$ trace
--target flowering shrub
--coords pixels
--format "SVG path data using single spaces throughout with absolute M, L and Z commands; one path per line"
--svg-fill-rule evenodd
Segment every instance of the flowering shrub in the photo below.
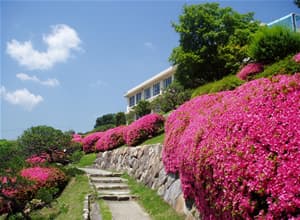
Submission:
M 17 177 L 0 177 L 1 186 L 0 199 L 0 214 L 11 212 L 20 211 L 20 207 L 24 208 L 27 202 L 31 200 L 35 196 L 39 189 L 44 188 L 50 188 L 55 187 L 61 189 L 66 184 L 67 180 L 66 176 L 63 172 L 56 168 L 36 167 L 31 168 L 27 168 L 23 169 L 20 173 L 23 178 Z M 33 183 L 29 183 L 23 179 L 33 181 Z
M 60 170 L 56 168 L 51 167 L 34 167 L 32 168 L 26 168 L 22 170 L 21 171 L 21 176 L 29 180 L 34 181 L 39 187 L 53 187 L 58 186 L 65 181 L 66 181 L 66 177 L 64 173 Z
M 293 58 L 295 62 L 300 63 L 300 52 L 296 54 Z
M 40 154 L 42 155 L 34 155 L 27 159 L 26 158 L 26 162 L 32 165 L 34 165 L 44 163 L 48 161 L 49 161 L 50 157 L 48 154 L 44 153 Z
M 127 145 L 131 146 L 135 146 L 145 140 L 159 133 L 163 127 L 164 121 L 164 117 L 158 114 L 154 113 L 153 114 L 149 114 L 135 121 L 127 127 L 127 131 L 125 136 L 126 142 Z
M 283 75 L 274 77 L 270 79 L 263 78 L 249 82 L 232 91 L 228 91 L 213 95 L 206 95 L 198 97 L 186 103 L 171 114 L 166 123 L 166 133 L 165 146 L 163 154 L 163 161 L 168 172 L 179 172 L 185 198 L 194 200 L 196 205 L 204 219 L 300 219 L 300 144 L 300 73 L 291 76 Z
M 110 129 L 103 133 L 102 137 L 96 142 L 96 150 L 99 151 L 104 151 L 116 148 L 124 144 L 125 144 L 124 135 L 126 131 L 126 126 L 121 126 L 114 128 Z
M 250 63 L 245 66 L 238 72 L 237 77 L 242 80 L 246 80 L 249 76 L 252 76 L 258 73 L 263 72 L 264 68 L 263 64 L 259 63 Z
M 92 152 L 96 151 L 95 150 L 95 143 L 102 137 L 103 133 L 104 132 L 94 132 L 96 133 L 92 133 L 86 136 L 82 139 L 83 147 L 83 151 L 87 153 Z
M 82 143 L 83 139 L 81 135 L 77 134 L 73 134 L 72 138 L 72 142 L 78 143 Z

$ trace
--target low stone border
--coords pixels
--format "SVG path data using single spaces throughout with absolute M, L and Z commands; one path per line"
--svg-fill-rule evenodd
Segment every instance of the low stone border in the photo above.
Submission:
M 90 218 L 90 201 L 91 195 L 89 194 L 85 196 L 85 198 L 83 208 L 83 220 L 89 220 Z

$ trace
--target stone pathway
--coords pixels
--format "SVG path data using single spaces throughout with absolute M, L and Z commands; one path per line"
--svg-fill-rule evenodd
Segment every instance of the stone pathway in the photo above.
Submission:
M 91 182 L 97 190 L 99 199 L 104 199 L 111 211 L 113 220 L 149 220 L 151 219 L 147 213 L 142 209 L 138 203 L 134 200 L 135 196 L 131 194 L 127 184 L 127 180 L 120 177 L 122 173 L 116 173 L 98 169 L 94 168 L 82 168 L 88 175 Z M 97 210 L 91 210 L 92 215 L 90 216 L 91 220 L 96 220 L 101 219 L 101 215 L 99 213 L 97 217 Z

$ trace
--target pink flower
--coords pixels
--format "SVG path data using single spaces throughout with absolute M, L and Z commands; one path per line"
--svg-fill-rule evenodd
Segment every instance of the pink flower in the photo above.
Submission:
M 82 143 L 83 140 L 81 135 L 77 134 L 73 134 L 72 139 L 73 142 L 78 143 Z
M 118 126 L 120 127 L 113 128 L 106 131 L 105 131 L 101 137 L 96 143 L 95 147 L 97 151 L 104 151 L 116 148 L 125 144 L 124 133 L 125 135 L 127 126 Z
M 264 69 L 264 68 L 263 64 L 259 63 L 250 63 L 245 66 L 238 72 L 237 77 L 243 80 L 245 80 L 250 76 L 252 76 L 263 71 Z
M 39 164 L 47 162 L 49 159 L 49 155 L 45 153 L 44 153 L 40 155 L 34 155 L 27 159 L 26 158 L 26 162 L 32 164 L 32 165 L 37 164 Z
M 298 63 L 300 63 L 300 52 L 296 54 L 293 58 L 294 61 Z
M 87 153 L 91 152 L 95 152 L 96 148 L 95 150 L 95 145 L 97 141 L 101 138 L 104 133 L 105 132 L 97 132 L 89 134 L 82 139 L 83 147 L 83 151 Z
M 149 114 L 135 121 L 127 127 L 127 131 L 125 136 L 126 142 L 127 145 L 131 146 L 135 146 L 143 141 L 156 135 L 163 129 L 164 120 L 163 116 L 159 115 L 160 114 L 152 113 L 154 114 Z
M 239 87 L 233 91 L 228 91 L 210 95 L 199 96 L 184 104 L 172 113 L 167 120 L 165 127 L 166 135 L 163 152 L 163 161 L 167 172 L 179 173 L 185 199 L 193 199 L 203 219 L 296 219 L 300 217 L 300 143 L 300 73 L 293 75 L 281 75 L 268 79 L 263 78 L 251 81 Z

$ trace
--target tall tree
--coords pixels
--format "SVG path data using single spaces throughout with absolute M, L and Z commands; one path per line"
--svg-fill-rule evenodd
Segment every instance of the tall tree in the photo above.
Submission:
M 185 88 L 198 86 L 205 83 L 222 77 L 236 71 L 243 59 L 247 57 L 246 52 L 246 46 L 250 40 L 251 33 L 255 32 L 258 28 L 259 24 L 253 20 L 253 13 L 241 14 L 228 7 L 224 8 L 220 8 L 218 3 L 206 3 L 208 4 L 190 5 L 185 5 L 183 9 L 183 13 L 179 18 L 179 23 L 173 23 L 173 27 L 180 37 L 179 46 L 173 49 L 172 53 L 169 59 L 173 65 L 177 65 L 176 78 Z
M 294 0 L 294 2 L 300 9 L 300 0 Z

